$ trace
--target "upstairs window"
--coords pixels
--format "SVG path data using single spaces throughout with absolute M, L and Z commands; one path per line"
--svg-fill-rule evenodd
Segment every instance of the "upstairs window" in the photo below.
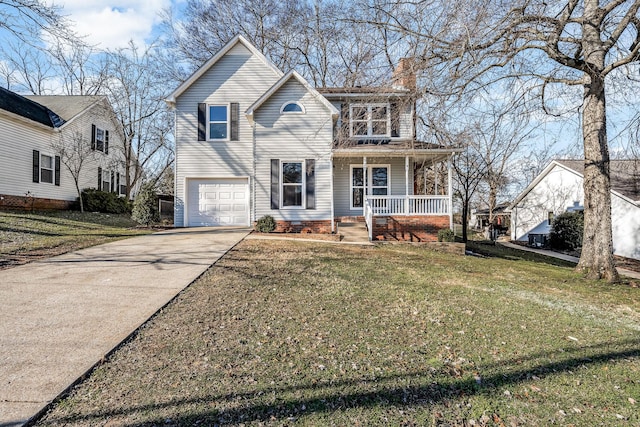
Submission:
M 229 130 L 228 109 L 226 105 L 210 105 L 208 109 L 208 122 L 209 140 L 228 140 Z
M 303 105 L 297 102 L 293 101 L 283 104 L 283 105 L 280 110 L 281 114 L 303 114 L 305 113 L 305 109 Z
M 97 151 L 103 152 L 107 155 L 109 152 L 109 131 L 103 129 L 96 126 L 97 125 L 92 125 L 91 148 Z
M 350 106 L 350 135 L 356 137 L 365 137 L 390 136 L 390 109 L 388 104 L 355 104 Z

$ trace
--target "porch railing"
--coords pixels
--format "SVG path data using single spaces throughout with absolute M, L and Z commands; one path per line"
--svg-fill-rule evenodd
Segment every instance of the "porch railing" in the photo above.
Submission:
M 449 196 L 424 196 L 420 195 L 384 196 L 377 196 L 369 195 L 366 197 L 365 210 L 365 218 L 367 218 L 367 208 L 371 211 L 370 216 L 376 216 L 407 215 L 449 215 Z

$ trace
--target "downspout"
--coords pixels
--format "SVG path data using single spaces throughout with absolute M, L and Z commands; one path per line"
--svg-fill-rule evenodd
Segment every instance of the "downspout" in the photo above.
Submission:
M 449 197 L 448 200 L 449 208 L 450 226 L 451 231 L 454 229 L 453 218 L 453 208 L 452 195 L 453 191 L 452 184 L 452 163 L 451 159 L 454 154 L 453 152 L 449 157 L 447 162 L 448 170 L 448 193 Z
M 256 156 L 257 151 L 256 134 L 256 123 L 253 119 L 251 124 L 252 130 L 252 155 L 253 159 L 252 164 L 252 174 L 250 188 L 251 186 L 251 203 L 252 205 L 250 211 L 250 225 L 252 226 L 256 219 L 256 175 L 257 171 Z

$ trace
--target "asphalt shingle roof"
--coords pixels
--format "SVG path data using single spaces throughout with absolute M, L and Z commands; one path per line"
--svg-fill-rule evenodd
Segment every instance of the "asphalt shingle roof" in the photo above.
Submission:
M 610 160 L 610 172 L 612 189 L 634 201 L 640 200 L 640 159 L 631 159 L 627 160 Z M 556 161 L 566 167 L 584 176 L 584 160 L 561 159 Z
M 50 109 L 39 103 L 4 88 L 0 87 L 0 109 L 2 109 L 52 128 L 60 127 L 64 124 L 65 120 Z

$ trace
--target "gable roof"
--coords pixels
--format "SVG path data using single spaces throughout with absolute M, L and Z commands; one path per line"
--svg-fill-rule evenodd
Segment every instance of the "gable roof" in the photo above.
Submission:
M 640 159 L 634 159 L 630 160 L 610 160 L 611 192 L 636 204 L 640 201 Z M 559 167 L 572 173 L 584 179 L 584 160 L 568 159 L 555 159 L 520 193 L 509 207 L 508 210 L 512 210 L 542 179 L 548 175 L 553 168 Z
M 41 96 L 29 95 L 24 97 L 48 108 L 53 111 L 66 122 L 71 120 L 85 111 L 96 103 L 107 98 L 104 96 L 90 96 L 68 95 L 51 95 Z
M 331 113 L 334 119 L 338 117 L 339 111 L 323 96 L 316 90 L 298 73 L 292 70 L 281 78 L 266 92 L 246 110 L 245 114 L 249 120 L 252 120 L 255 111 L 261 106 L 287 82 L 292 78 L 296 79 L 301 84 L 302 84 L 309 93 L 326 107 Z
M 21 117 L 51 128 L 58 128 L 64 124 L 65 120 L 60 116 L 45 106 L 35 101 L 4 88 L 0 88 L 0 109 L 7 111 Z
M 210 59 L 199 68 L 186 80 L 166 98 L 166 102 L 170 104 L 175 104 L 177 98 L 183 93 L 215 64 L 237 44 L 240 43 L 250 51 L 255 56 L 259 59 L 268 67 L 273 70 L 277 77 L 281 77 L 283 73 L 257 49 L 241 35 L 237 35 L 232 39 Z

